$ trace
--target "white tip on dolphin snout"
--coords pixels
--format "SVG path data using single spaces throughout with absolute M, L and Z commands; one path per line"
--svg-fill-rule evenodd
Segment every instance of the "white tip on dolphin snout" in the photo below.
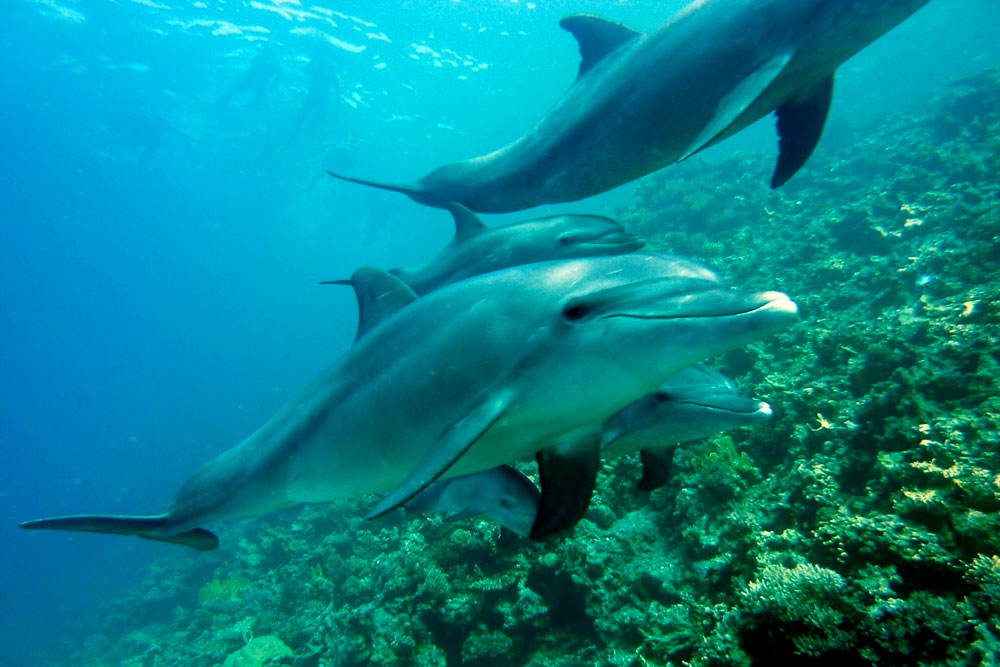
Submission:
M 761 297 L 767 302 L 757 310 L 777 313 L 783 313 L 794 316 L 798 315 L 798 306 L 784 293 L 773 291 L 761 293 Z
M 753 414 L 764 418 L 770 418 L 773 414 L 773 410 L 770 405 L 766 402 L 761 401 L 758 406 L 758 408 Z

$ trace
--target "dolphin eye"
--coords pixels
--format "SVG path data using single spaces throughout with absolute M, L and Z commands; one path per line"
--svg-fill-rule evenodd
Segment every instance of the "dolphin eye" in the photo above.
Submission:
M 562 314 L 564 319 L 571 322 L 581 320 L 590 312 L 586 305 L 579 303 L 574 304 L 568 304 L 563 310 Z

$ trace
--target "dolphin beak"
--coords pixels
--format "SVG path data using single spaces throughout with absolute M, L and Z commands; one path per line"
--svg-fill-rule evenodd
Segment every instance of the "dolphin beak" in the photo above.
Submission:
M 601 314 L 602 318 L 623 317 L 646 319 L 723 318 L 765 315 L 777 322 L 784 322 L 797 317 L 798 309 L 788 296 L 779 292 L 744 293 L 733 290 L 724 290 L 710 284 L 707 289 L 694 289 L 686 293 L 680 291 L 662 298 L 657 295 L 655 288 L 646 299 L 637 289 L 638 298 L 630 302 L 625 298 Z
M 682 404 L 692 405 L 706 410 L 736 415 L 753 420 L 769 418 L 773 412 L 768 403 L 738 395 L 729 395 L 725 396 L 714 396 L 678 401 Z
M 587 245 L 600 246 L 615 246 L 624 253 L 634 252 L 644 247 L 646 244 L 645 240 L 626 232 L 615 232 L 607 234 L 588 242 Z
M 768 300 L 766 304 L 754 310 L 760 312 L 764 311 L 797 316 L 798 314 L 798 307 L 788 296 L 780 292 L 772 292 L 765 292 L 758 294 L 759 298 Z

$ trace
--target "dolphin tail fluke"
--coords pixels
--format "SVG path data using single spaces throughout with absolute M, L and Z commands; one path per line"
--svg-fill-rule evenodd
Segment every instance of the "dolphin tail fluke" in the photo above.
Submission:
M 386 183 L 340 174 L 327 170 L 328 175 L 341 180 L 404 194 L 421 203 L 429 203 L 422 196 L 424 193 L 424 189 L 418 185 Z
M 166 515 L 140 516 L 94 515 L 76 515 L 28 521 L 20 524 L 21 528 L 30 530 L 41 529 L 62 530 L 111 534 L 132 535 L 142 538 L 178 544 L 203 551 L 214 550 L 218 545 L 218 536 L 207 530 L 198 528 L 175 534 L 167 534 L 163 532 L 167 524 Z

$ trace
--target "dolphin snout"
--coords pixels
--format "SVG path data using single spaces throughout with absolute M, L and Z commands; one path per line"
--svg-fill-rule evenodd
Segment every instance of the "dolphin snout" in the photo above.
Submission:
M 766 302 L 756 310 L 764 310 L 798 317 L 798 307 L 788 296 L 783 293 L 774 291 L 759 293 L 759 298 Z

